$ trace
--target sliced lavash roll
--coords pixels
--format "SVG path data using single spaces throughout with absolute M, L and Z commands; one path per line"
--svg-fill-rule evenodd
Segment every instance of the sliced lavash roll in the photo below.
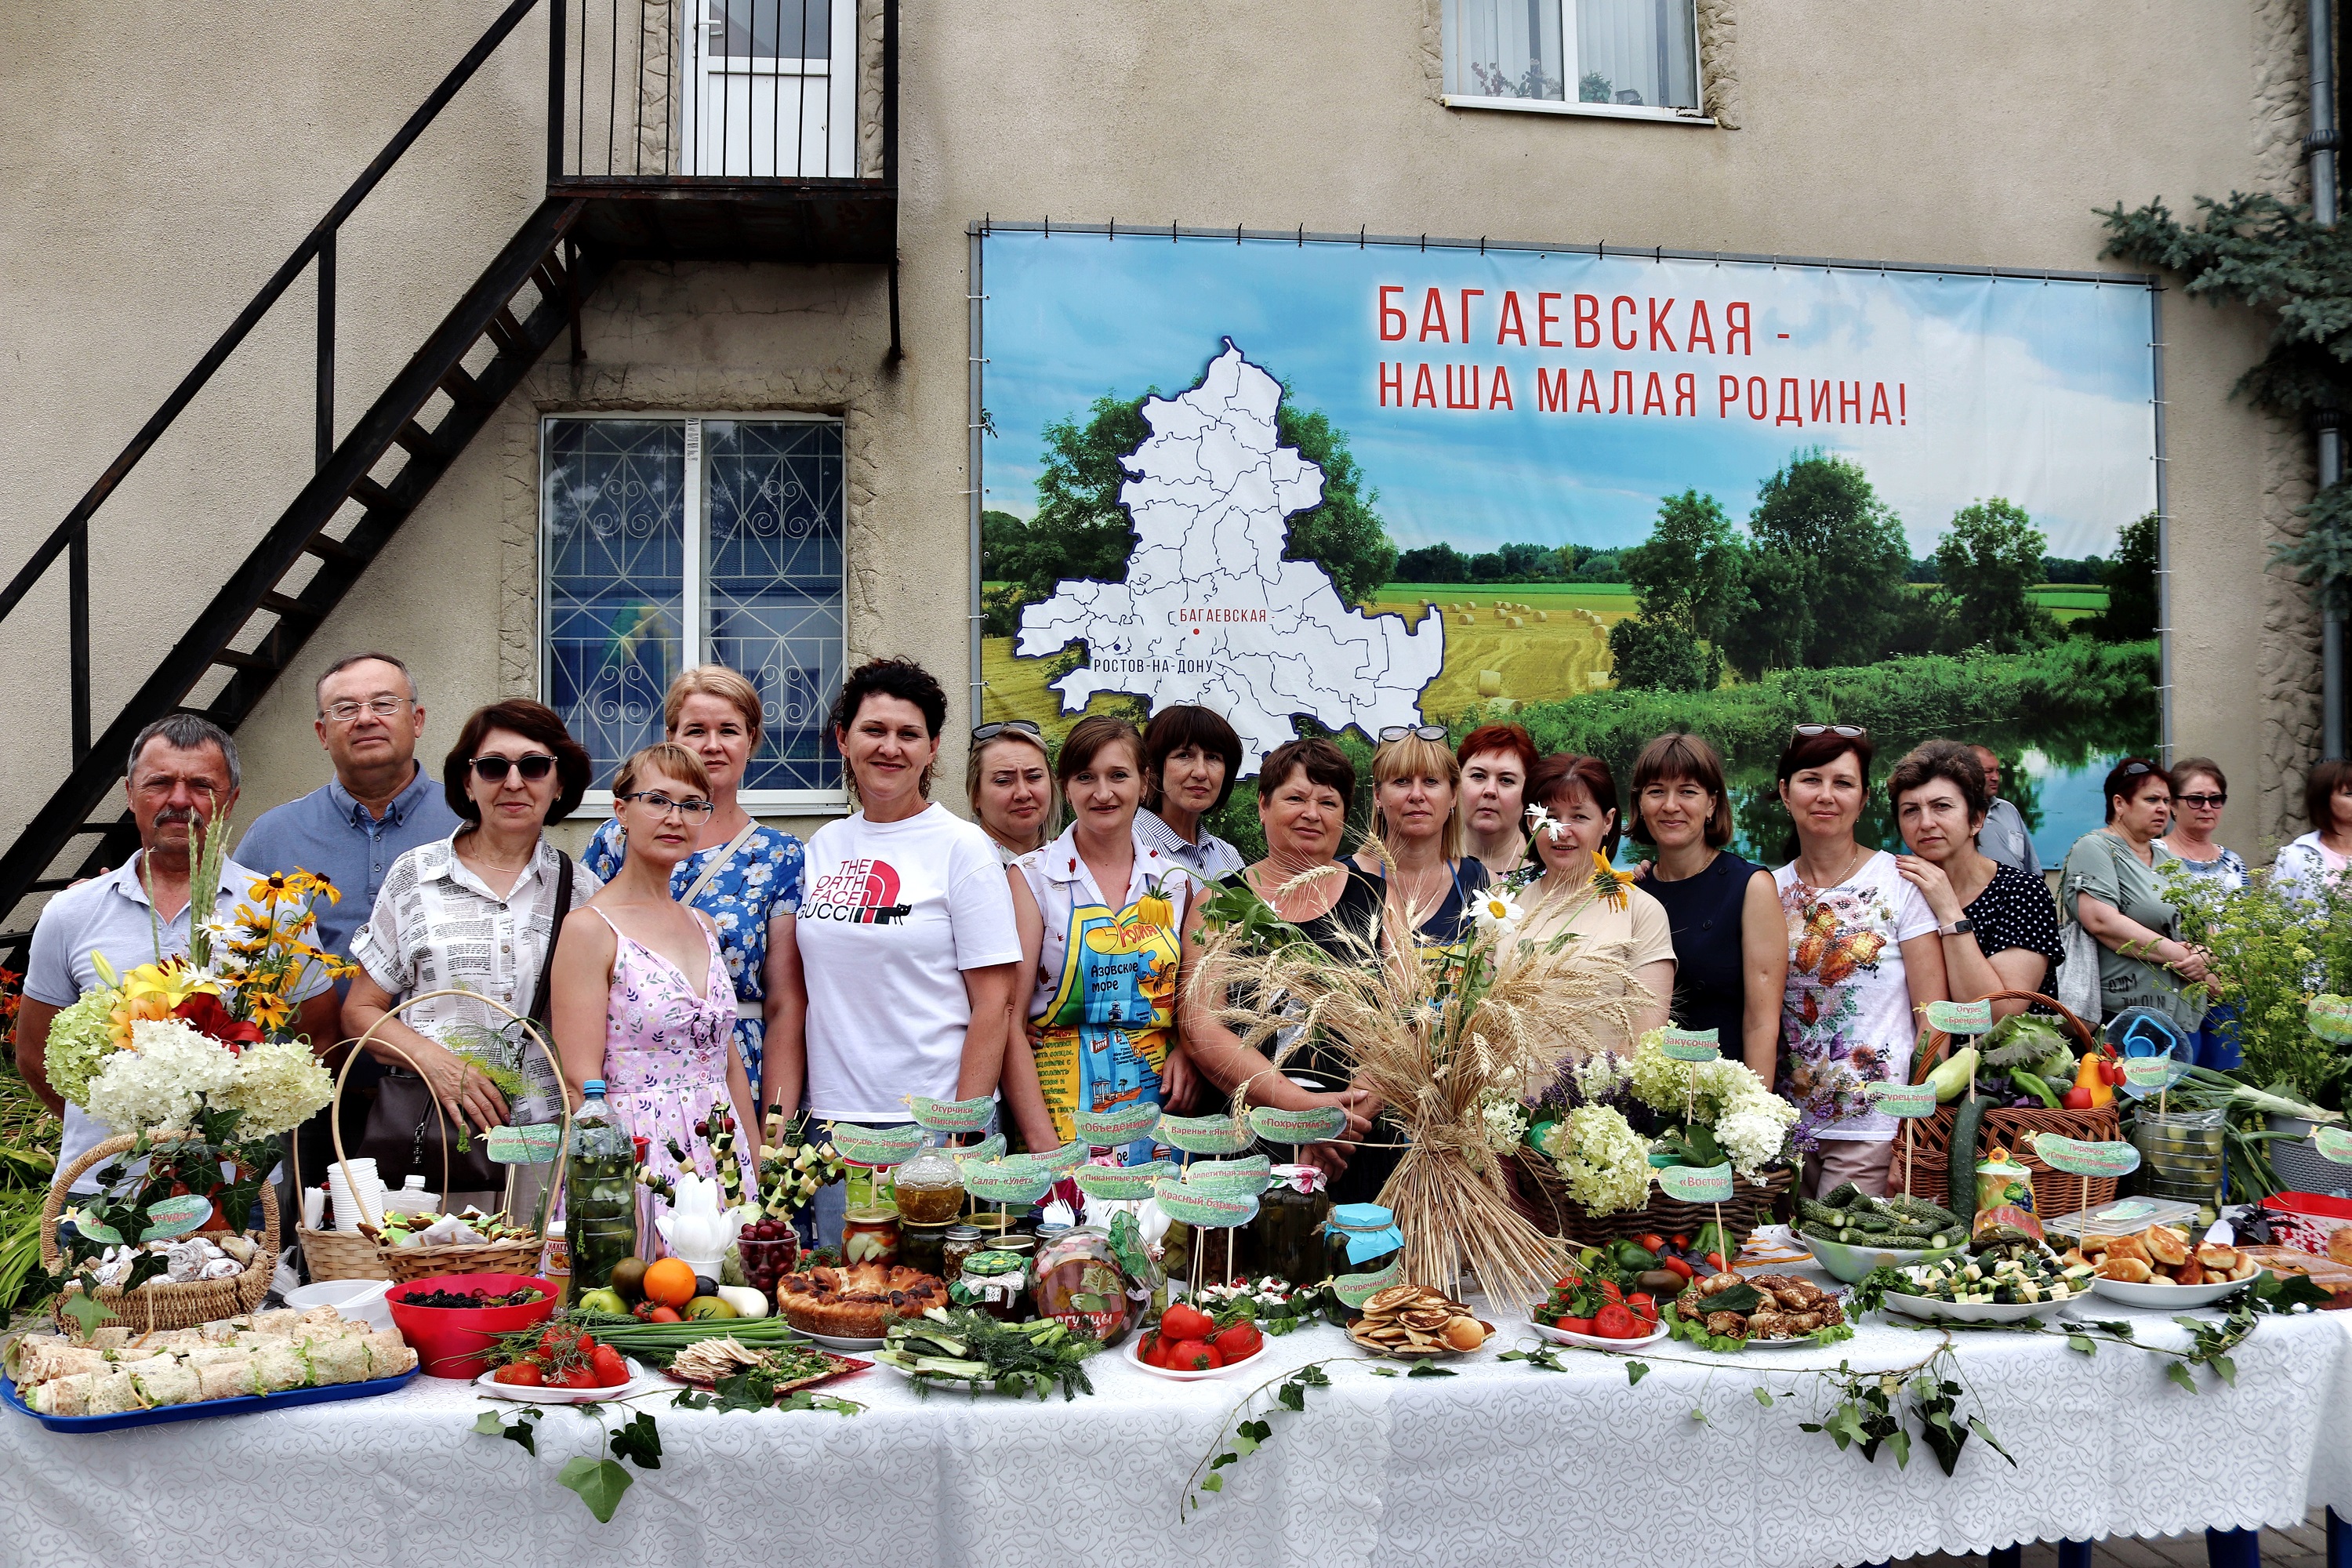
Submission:
M 362 1340 L 368 1353 L 371 1378 L 383 1378 L 405 1374 L 418 1364 L 418 1354 L 406 1344 L 397 1330 L 382 1330 L 367 1333 Z
M 231 1352 L 231 1358 L 212 1361 L 196 1368 L 201 1398 L 206 1400 L 251 1396 L 262 1391 L 257 1386 L 254 1359 L 249 1352 Z
M 310 1366 L 295 1342 L 278 1337 L 270 1346 L 256 1350 L 254 1363 L 257 1392 L 272 1394 L 307 1386 L 310 1381 Z
M 162 1406 L 193 1403 L 201 1398 L 198 1373 L 176 1360 L 159 1357 L 140 1364 L 131 1373 L 141 1393 L 150 1405 Z
M 114 1370 L 94 1376 L 86 1400 L 85 1414 L 94 1415 L 118 1414 L 142 1409 L 146 1407 L 132 1373 L 126 1370 Z
M 253 1328 L 261 1333 L 293 1336 L 304 1321 L 304 1312 L 292 1309 L 282 1309 L 253 1314 Z
M 282 1333 L 266 1332 L 256 1330 L 244 1330 L 235 1335 L 231 1342 L 236 1347 L 257 1352 L 290 1345 L 293 1342 L 291 1336 Z
M 127 1325 L 115 1324 L 101 1327 L 94 1332 L 87 1342 L 90 1348 L 105 1351 L 119 1350 L 131 1343 L 131 1331 Z
M 168 1331 L 150 1335 L 142 1342 L 147 1347 L 159 1352 L 178 1354 L 199 1348 L 207 1343 L 199 1327 Z
M 252 1352 L 238 1347 L 228 1345 L 208 1345 L 202 1348 L 187 1352 L 180 1358 L 188 1364 L 201 1369 L 209 1365 L 239 1363 L 249 1363 Z
M 22 1387 L 37 1385 L 60 1377 L 79 1374 L 101 1373 L 112 1369 L 105 1353 L 94 1349 L 72 1345 L 58 1340 L 30 1346 L 20 1356 L 16 1382 Z
M 323 1305 L 308 1309 L 299 1315 L 299 1329 L 306 1333 L 314 1330 L 337 1330 L 344 1321 L 339 1310 L 332 1306 Z
M 321 1386 L 366 1382 L 370 1374 L 370 1363 L 365 1341 L 339 1335 L 305 1340 L 305 1352 L 312 1371 L 314 1384 Z
M 215 1345 L 230 1344 L 238 1331 L 249 1326 L 249 1320 L 233 1318 L 208 1321 L 199 1327 L 197 1331 L 205 1343 Z
M 63 1416 L 79 1416 L 86 1414 L 90 1390 L 100 1374 L 85 1373 L 55 1379 L 32 1390 L 30 1407 L 38 1414 Z

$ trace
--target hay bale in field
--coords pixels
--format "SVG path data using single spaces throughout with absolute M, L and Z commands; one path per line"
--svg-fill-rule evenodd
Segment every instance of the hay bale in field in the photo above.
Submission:
M 1524 625 L 1521 616 L 1512 615 L 1505 617 L 1506 625 L 1512 628 L 1519 628 Z
M 1538 624 L 1547 624 L 1549 620 L 1549 612 L 1538 611 L 1534 613 Z
M 1475 617 L 1474 614 L 1465 613 L 1461 616 L 1461 621 L 1464 626 L 1475 625 Z
M 1482 699 L 1494 699 L 1501 696 L 1503 678 L 1500 671 L 1481 669 L 1476 678 L 1476 693 Z

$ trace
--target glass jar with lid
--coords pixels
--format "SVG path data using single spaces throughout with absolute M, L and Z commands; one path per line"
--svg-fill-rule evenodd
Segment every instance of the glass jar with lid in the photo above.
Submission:
M 1027 1261 L 1018 1254 L 1001 1250 L 982 1250 L 966 1257 L 961 1274 L 951 1289 L 951 1299 L 1007 1322 L 1022 1321 L 1028 1315 Z
M 982 1231 L 968 1223 L 958 1223 L 948 1227 L 942 1238 L 940 1279 L 951 1282 L 961 1276 L 963 1262 L 973 1254 L 985 1248 Z
M 1130 1297 L 1128 1281 L 1107 1231 L 1093 1226 L 1057 1227 L 1058 1234 L 1041 1243 L 1034 1259 L 1033 1300 L 1037 1316 L 1055 1318 L 1106 1345 L 1117 1345 L 1126 1336 L 1139 1305 Z
M 964 1207 L 965 1194 L 955 1162 L 941 1150 L 929 1146 L 895 1168 L 891 1184 L 896 1207 L 901 1218 L 919 1224 L 948 1224 L 956 1220 Z
M 1391 1210 L 1375 1204 L 1335 1205 L 1324 1226 L 1325 1260 L 1349 1322 L 1361 1317 L 1361 1305 L 1349 1303 L 1349 1279 L 1364 1280 L 1379 1275 L 1401 1261 L 1403 1239 Z
M 843 1259 L 849 1264 L 871 1262 L 887 1266 L 895 1263 L 899 1248 L 899 1218 L 896 1209 L 885 1205 L 849 1210 L 845 1215 L 842 1240 Z

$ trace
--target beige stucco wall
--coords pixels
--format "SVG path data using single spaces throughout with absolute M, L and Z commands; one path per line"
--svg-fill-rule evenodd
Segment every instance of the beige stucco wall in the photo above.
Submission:
M 906 3 L 902 34 L 904 364 L 891 369 L 879 272 L 740 266 L 629 267 L 591 305 L 580 374 L 556 351 L 459 460 L 359 592 L 310 643 L 308 668 L 352 646 L 384 645 L 415 658 L 435 714 L 430 755 L 471 703 L 530 685 L 536 416 L 559 408 L 824 408 L 846 416 L 851 460 L 851 651 L 922 658 L 961 700 L 965 671 L 965 224 L 982 216 L 1465 235 L 2053 268 L 2102 268 L 2099 207 L 2299 180 L 2301 7 L 2289 0 L 2196 5 L 2031 3 L 1877 8 L 1865 25 L 1830 0 L 1703 0 L 1716 106 L 1737 130 L 1448 110 L 1440 105 L 1439 0 L 1297 0 L 1284 6 L 1115 7 L 1048 0 L 1009 9 Z M 9 90 L 0 92 L 0 289 L 13 324 L 0 380 L 0 561 L 20 558 L 496 7 L 489 0 L 319 9 L 265 0 L 224 14 L 131 0 L 88 0 L 66 15 L 0 15 Z M 2265 570 L 2269 541 L 2308 491 L 2306 441 L 2227 401 L 2228 386 L 2261 350 L 2261 324 L 2168 295 L 2165 303 L 2179 746 L 2220 757 L 2238 785 L 2223 836 L 2250 851 L 2276 832 L 2314 742 L 2312 625 L 2299 592 Z M 541 46 L 534 20 L 345 239 L 344 414 L 356 411 L 537 195 Z M 137 654 L 179 613 L 173 584 L 218 578 L 309 467 L 307 328 L 299 318 L 255 344 L 261 351 L 100 531 L 123 652 L 101 668 L 100 705 L 144 673 Z M 56 623 L 7 631 L 1 831 L 27 816 L 55 768 L 64 671 Z M 305 686 L 289 682 L 246 725 L 253 810 L 320 778 Z

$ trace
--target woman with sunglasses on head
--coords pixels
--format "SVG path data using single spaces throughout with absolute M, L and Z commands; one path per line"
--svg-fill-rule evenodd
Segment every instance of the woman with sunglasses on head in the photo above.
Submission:
M 2078 839 L 2066 857 L 2061 881 L 2062 907 L 2098 943 L 2100 1010 L 2104 1020 L 2136 1005 L 2152 1006 L 2192 1035 L 2200 1028 L 2207 1006 L 2207 954 L 2174 938 L 2176 911 L 2164 897 L 2163 870 L 2175 858 L 2158 843 L 2169 820 L 2172 785 L 2153 760 L 2126 756 L 2112 769 L 2102 786 L 2106 804 L 2106 826 Z
M 1238 732 L 1221 716 L 1202 706 L 1179 705 L 1165 708 L 1153 717 L 1143 737 L 1146 786 L 1145 805 L 1136 818 L 1143 841 L 1202 882 L 1217 881 L 1243 868 L 1245 859 L 1230 843 L 1203 830 L 1203 818 L 1225 807 L 1244 761 Z
M 545 1024 L 547 1001 L 543 983 L 562 919 L 597 892 L 600 880 L 554 847 L 543 828 L 578 806 L 591 779 L 590 759 L 552 710 L 534 701 L 511 700 L 478 710 L 467 719 L 443 766 L 444 795 L 465 824 L 448 838 L 405 851 L 391 866 L 369 919 L 352 937 L 352 958 L 362 967 L 344 1001 L 343 1027 L 353 1037 L 376 1029 L 372 1051 L 389 1070 L 370 1117 L 364 1148 L 391 1188 L 411 1172 L 439 1181 L 443 1118 L 454 1172 L 440 1189 L 445 1199 L 496 1191 L 503 1179 L 476 1138 L 470 1155 L 459 1150 L 459 1131 L 555 1118 L 554 1077 L 544 1057 L 520 1038 L 507 1014 L 474 999 L 483 996 Z M 512 1105 L 484 1066 L 527 1089 L 527 1105 Z M 435 997 L 391 1019 L 386 1016 L 403 998 L 438 991 L 472 993 Z
M 804 849 L 797 836 L 757 823 L 740 802 L 740 791 L 763 733 L 763 706 L 757 689 L 746 677 L 721 666 L 707 665 L 685 670 L 672 682 L 664 702 L 665 739 L 692 752 L 707 771 L 709 811 L 688 825 L 696 830 L 688 851 L 672 868 L 672 894 L 679 902 L 709 915 L 718 930 L 735 1001 L 734 1039 L 750 1082 L 759 1082 L 764 1041 L 770 1029 L 797 1026 L 786 1015 L 800 992 L 787 973 L 799 962 L 793 943 L 774 940 L 782 921 L 798 909 Z M 624 866 L 631 841 L 618 813 L 600 826 L 582 857 L 582 864 L 608 884 Z
M 1373 833 L 1383 854 L 1368 848 L 1354 855 L 1351 864 L 1382 884 L 1391 931 L 1409 931 L 1417 946 L 1442 947 L 1463 942 L 1473 925 L 1473 904 L 1491 880 L 1485 864 L 1466 856 L 1461 796 L 1462 769 L 1443 725 L 1384 727 L 1373 757 Z
M 980 725 L 971 731 L 967 763 L 967 796 L 975 819 L 995 846 L 999 860 L 1009 868 L 1020 858 L 1045 847 L 1058 830 L 1059 801 L 1051 759 L 1039 726 L 1030 720 L 1016 720 Z
M 1782 1015 L 1782 1049 L 1776 1088 L 1799 1109 L 1800 1146 L 1819 1143 L 1805 1163 L 1805 1193 L 1818 1197 L 1850 1179 L 1873 1195 L 1884 1194 L 1895 1129 L 1895 1119 L 1872 1108 L 1865 1090 L 1870 1082 L 1907 1083 L 1917 1029 L 1927 1003 L 1948 999 L 1946 970 L 1936 919 L 1917 889 L 1901 875 L 1894 856 L 1858 843 L 1853 834 L 1865 800 L 1874 748 L 1866 730 L 1857 725 L 1807 723 L 1795 726 L 1777 768 L 1779 795 L 1793 822 L 1799 853 L 1774 874 L 1790 955 Z
M 742 1055 L 735 1047 L 735 992 L 714 918 L 675 899 L 674 878 L 713 812 L 711 777 L 694 750 L 664 741 L 625 759 L 614 776 L 613 813 L 629 848 L 611 880 L 566 921 L 552 974 L 552 1022 L 575 1109 L 590 1079 L 605 1082 L 607 1101 L 630 1134 L 646 1142 L 645 1165 L 661 1178 L 720 1176 L 707 1122 L 715 1106 L 730 1108 L 739 1125 L 737 1159 L 747 1177 L 755 1168 L 761 1132 Z M 641 1252 L 656 1252 L 650 1192 L 639 1190 Z

